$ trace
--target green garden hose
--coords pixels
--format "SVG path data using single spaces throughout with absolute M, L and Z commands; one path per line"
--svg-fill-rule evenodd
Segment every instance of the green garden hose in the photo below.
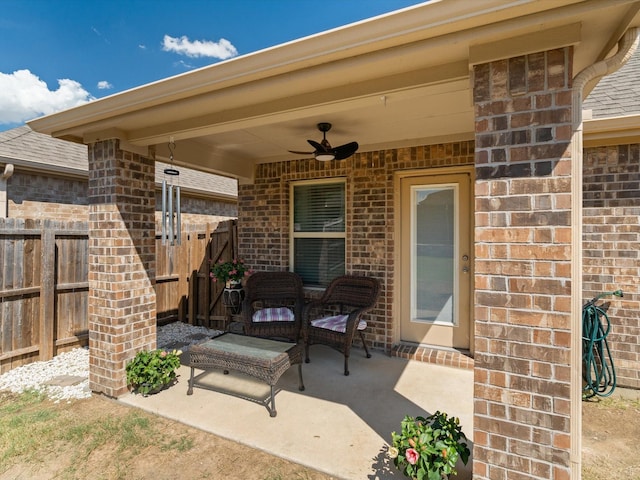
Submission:
M 582 311 L 582 337 L 583 359 L 583 400 L 594 396 L 607 397 L 612 394 L 616 386 L 616 372 L 607 340 L 611 327 L 611 323 L 607 314 L 605 306 L 596 304 L 602 297 L 611 295 L 623 297 L 623 293 L 620 289 L 613 292 L 605 292 L 595 297 L 584 305 Z

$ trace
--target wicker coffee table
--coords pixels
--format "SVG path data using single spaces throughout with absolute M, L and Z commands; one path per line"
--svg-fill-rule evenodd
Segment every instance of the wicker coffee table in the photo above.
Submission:
M 190 359 L 189 364 L 191 371 L 187 395 L 192 395 L 194 386 L 197 386 L 194 377 L 194 369 L 223 369 L 226 373 L 231 370 L 243 373 L 266 382 L 270 387 L 270 409 L 268 405 L 271 417 L 277 416 L 275 405 L 274 387 L 281 376 L 291 365 L 298 364 L 299 380 L 299 390 L 304 391 L 302 372 L 303 344 L 298 344 L 242 335 L 231 333 L 227 333 L 204 341 L 189 347 Z

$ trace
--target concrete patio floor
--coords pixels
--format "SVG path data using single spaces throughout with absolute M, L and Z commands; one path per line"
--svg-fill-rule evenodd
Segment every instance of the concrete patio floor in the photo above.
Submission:
M 343 376 L 343 355 L 328 347 L 316 345 L 311 348 L 311 363 L 303 365 L 304 391 L 298 391 L 298 366 L 291 367 L 280 379 L 276 389 L 276 417 L 270 417 L 266 404 L 269 394 L 269 386 L 242 374 L 195 370 L 200 380 L 220 392 L 196 387 L 192 396 L 186 396 L 190 369 L 183 364 L 179 370 L 178 383 L 159 393 L 145 398 L 139 395 L 127 394 L 119 399 L 122 403 L 140 408 L 309 467 L 340 479 L 396 479 L 405 478 L 393 465 L 386 454 L 392 431 L 400 431 L 400 422 L 406 414 L 413 416 L 424 415 L 440 410 L 460 418 L 464 433 L 471 438 L 473 429 L 473 371 L 390 357 L 374 349 L 371 359 L 365 359 L 363 349 L 353 348 L 350 358 L 350 376 Z M 458 480 L 471 479 L 471 459 L 465 468 L 459 461 Z

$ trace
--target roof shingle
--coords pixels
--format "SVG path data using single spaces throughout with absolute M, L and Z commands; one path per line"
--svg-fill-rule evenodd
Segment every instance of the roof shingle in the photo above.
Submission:
M 631 115 L 640 113 L 640 48 L 635 53 L 624 66 L 612 74 L 602 78 L 583 103 L 583 108 L 592 110 L 592 118 L 605 118 Z

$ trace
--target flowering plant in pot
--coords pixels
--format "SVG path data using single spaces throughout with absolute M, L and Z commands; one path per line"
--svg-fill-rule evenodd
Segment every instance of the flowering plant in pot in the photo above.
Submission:
M 131 362 L 126 365 L 126 369 L 127 385 L 131 387 L 134 392 L 142 394 L 144 396 L 157 392 L 164 388 L 174 381 L 177 369 L 180 365 L 180 355 L 183 351 L 177 350 L 167 351 L 159 349 L 157 350 L 145 350 L 138 352 Z
M 412 417 L 406 415 L 401 424 L 401 433 L 392 432 L 392 444 L 389 449 L 389 454 L 395 465 L 399 469 L 409 478 L 420 480 L 441 480 L 457 473 L 455 467 L 459 457 L 466 466 L 470 455 L 465 435 L 462 431 L 459 419 L 455 417 L 448 417 L 446 413 L 436 411 L 433 415 Z
M 251 270 L 246 265 L 242 259 L 233 259 L 233 260 L 225 262 L 221 260 L 211 265 L 210 277 L 215 281 L 220 281 L 224 283 L 227 288 L 231 288 L 235 286 L 239 286 L 243 278 L 251 274 Z

